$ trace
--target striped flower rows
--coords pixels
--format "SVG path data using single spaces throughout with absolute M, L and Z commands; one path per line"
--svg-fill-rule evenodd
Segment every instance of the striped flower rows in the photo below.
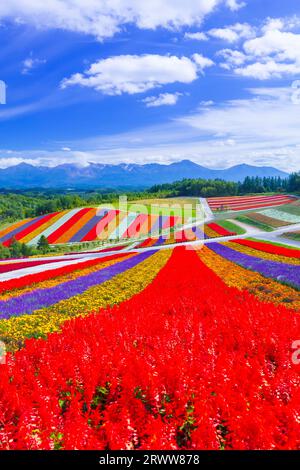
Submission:
M 297 288 L 300 288 L 300 265 L 296 265 L 263 259 L 259 257 L 252 256 L 235 250 L 224 244 L 214 243 L 209 244 L 209 248 L 224 258 L 252 271 L 256 271 L 266 277 L 274 279 L 280 282 L 282 282 Z
M 247 213 L 247 218 L 251 221 L 258 222 L 273 228 L 279 228 L 284 226 L 289 225 L 289 223 L 274 217 L 269 216 L 262 212 L 250 212 L 252 213 Z
M 285 264 L 287 263 L 290 265 L 296 265 L 300 266 L 300 260 L 298 257 L 294 258 L 294 257 L 287 258 L 283 256 L 277 254 L 267 253 L 263 251 L 258 251 L 258 250 L 240 243 L 234 241 L 232 242 L 226 243 L 227 246 L 234 250 L 251 256 L 258 257 L 263 260 L 274 261 Z
M 153 251 L 147 251 L 113 265 L 74 280 L 67 281 L 52 287 L 43 289 L 38 289 L 15 298 L 14 297 L 5 301 L 0 301 L 0 319 L 9 318 L 12 316 L 17 316 L 31 313 L 36 310 L 56 304 L 59 302 L 83 293 L 92 287 L 96 286 L 129 269 L 135 266 L 153 254 Z
M 49 214 L 32 219 L 27 219 L 20 223 L 15 224 L 0 232 L 0 242 L 5 246 L 9 246 L 14 238 L 19 241 L 31 245 L 36 245 L 41 236 L 45 236 L 50 244 L 59 244 L 79 242 L 90 242 L 98 239 L 105 240 L 109 239 L 113 240 L 140 237 L 149 234 L 154 234 L 180 223 L 180 218 L 173 216 L 150 216 L 142 214 L 120 212 L 119 210 L 114 210 L 90 208 L 83 208 Z
M 289 262 L 287 259 L 293 258 L 300 259 L 300 249 L 295 249 L 266 242 L 262 241 L 258 241 L 243 239 L 238 240 L 234 240 L 234 243 L 248 247 L 255 250 L 259 253 L 260 257 L 262 253 L 267 253 L 287 258 L 285 262 Z
M 268 278 L 258 273 L 258 272 L 249 270 L 223 257 L 206 247 L 203 247 L 198 253 L 202 261 L 224 281 L 228 286 L 237 288 L 241 290 L 246 290 L 260 299 L 261 301 L 271 303 L 278 305 L 283 304 L 297 311 L 300 311 L 300 291 L 290 286 L 281 283 L 272 278 Z
M 266 209 L 268 210 L 261 211 L 262 214 L 279 220 L 286 223 L 284 224 L 286 225 L 295 223 L 300 223 L 300 217 L 299 215 L 291 214 L 282 210 L 270 209 Z
M 236 235 L 236 232 L 231 232 L 216 223 L 212 223 L 206 224 L 199 225 L 189 228 L 182 230 L 178 230 L 171 234 L 171 236 L 167 237 L 162 236 L 158 238 L 149 238 L 145 240 L 138 244 L 135 248 L 148 248 L 152 246 L 167 245 L 189 242 L 194 242 L 201 241 L 207 239 L 219 238 L 222 237 Z
M 249 196 L 245 197 L 241 196 L 233 197 L 226 197 L 208 198 L 207 200 L 210 207 L 214 212 L 220 210 L 224 211 L 228 210 L 237 211 L 244 210 L 257 209 L 267 207 L 277 206 L 287 204 L 293 202 L 295 199 L 291 197 L 283 195 L 277 195 L 273 196 Z
M 84 258 L 76 260 L 70 260 L 70 259 L 61 261 L 55 264 L 60 266 L 53 268 L 54 263 L 49 263 L 45 262 L 36 266 L 39 270 L 38 272 L 32 273 L 33 268 L 19 269 L 10 273 L 11 277 L 7 280 L 1 279 L 0 286 L 0 295 L 7 292 L 22 289 L 36 283 L 40 283 L 59 276 L 65 275 L 87 268 L 98 265 L 104 261 L 115 258 L 126 257 L 127 253 L 121 253 L 123 254 L 109 255 L 106 257 L 89 259 L 87 260 Z M 31 273 L 27 274 L 28 269 Z
M 33 338 L 43 337 L 51 332 L 59 330 L 61 326 L 66 320 L 80 316 L 84 316 L 105 306 L 122 302 L 144 289 L 154 278 L 167 261 L 171 254 L 169 250 L 165 250 L 155 253 L 145 253 L 135 256 L 123 261 L 115 260 L 109 261 L 98 267 L 97 271 L 87 272 L 82 270 L 82 275 L 69 280 L 64 277 L 56 278 L 46 284 L 37 284 L 35 288 L 18 293 L 4 302 L 2 299 L 0 310 L 7 319 L 0 320 L 0 340 L 4 341 L 9 350 L 16 350 L 21 346 L 26 338 Z

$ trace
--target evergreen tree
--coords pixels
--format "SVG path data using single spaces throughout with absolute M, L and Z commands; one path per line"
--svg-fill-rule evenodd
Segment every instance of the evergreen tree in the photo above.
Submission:
M 39 240 L 37 246 L 39 251 L 40 251 L 44 254 L 48 252 L 50 247 L 49 248 L 49 243 L 47 239 L 44 235 L 42 235 Z
M 18 242 L 14 236 L 13 238 L 9 248 L 10 254 L 12 258 L 17 258 L 22 257 L 22 245 L 19 241 Z
M 10 258 L 10 250 L 2 244 L 0 242 L 0 259 L 6 259 Z

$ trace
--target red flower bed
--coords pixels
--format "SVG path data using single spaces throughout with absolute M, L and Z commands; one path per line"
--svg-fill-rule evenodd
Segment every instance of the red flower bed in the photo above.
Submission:
M 127 245 L 120 245 L 116 246 L 112 246 L 98 251 L 96 252 L 103 253 L 113 251 L 121 251 L 121 250 L 126 248 Z
M 136 248 L 143 248 L 147 247 L 152 244 L 153 240 L 152 238 L 148 238 L 136 246 Z
M 30 286 L 30 285 L 50 279 L 72 273 L 72 272 L 97 265 L 107 261 L 128 256 L 128 253 L 118 254 L 107 256 L 100 259 L 95 259 L 80 263 L 61 267 L 38 273 L 31 274 L 18 278 L 0 282 L 0 293 L 3 292 Z
M 272 254 L 285 256 L 289 258 L 300 258 L 300 250 L 292 249 L 270 244 L 270 243 L 252 241 L 250 240 L 246 240 L 242 239 L 240 240 L 233 240 L 233 242 L 261 251 Z
M 218 234 L 222 236 L 233 236 L 237 234 L 234 232 L 229 231 L 221 226 L 215 223 L 210 223 L 206 225 L 213 230 Z
M 246 197 L 240 196 L 232 197 L 208 198 L 207 200 L 211 209 L 214 210 L 240 210 L 253 209 L 263 207 L 269 207 L 291 203 L 291 202 L 295 201 L 295 198 L 289 196 L 281 195 L 276 195 L 274 196 L 252 196 Z
M 300 401 L 300 368 L 291 364 L 291 346 L 293 341 L 300 338 L 300 317 L 285 308 L 259 302 L 254 296 L 228 287 L 202 263 L 194 251 L 178 248 L 152 284 L 143 292 L 117 307 L 66 323 L 61 333 L 51 334 L 47 340 L 28 340 L 25 349 L 8 359 L 8 365 L 1 366 L 0 383 L 0 441 L 2 449 L 300 449 L 299 405 Z

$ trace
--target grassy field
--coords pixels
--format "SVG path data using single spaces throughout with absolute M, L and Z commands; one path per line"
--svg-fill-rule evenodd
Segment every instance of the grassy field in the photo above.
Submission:
M 173 216 L 177 216 L 182 217 L 184 214 L 185 218 L 196 217 L 197 213 L 197 204 L 199 204 L 199 199 L 195 198 L 167 198 L 163 199 L 148 199 L 128 202 L 129 210 L 131 210 L 130 206 L 134 206 L 132 208 L 133 213 L 135 211 L 143 213 L 145 212 L 152 215 Z M 140 207 L 138 206 L 144 206 L 144 208 Z
M 242 235 L 246 233 L 246 229 L 245 231 L 243 228 L 236 224 L 228 220 L 218 220 L 217 223 L 221 226 L 227 230 L 231 232 L 235 232 L 238 235 Z

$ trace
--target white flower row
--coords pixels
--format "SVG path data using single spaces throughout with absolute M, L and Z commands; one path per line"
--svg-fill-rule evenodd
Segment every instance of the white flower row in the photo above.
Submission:
M 260 213 L 266 216 L 274 218 L 289 223 L 299 223 L 300 221 L 300 213 L 299 216 L 285 212 L 274 209 L 265 209 L 267 210 L 260 211 Z

